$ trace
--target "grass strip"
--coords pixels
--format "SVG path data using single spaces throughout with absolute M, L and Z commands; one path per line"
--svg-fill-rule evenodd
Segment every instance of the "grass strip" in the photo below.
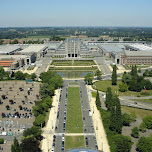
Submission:
M 67 109 L 67 113 L 66 128 L 66 132 L 69 133 L 83 133 L 83 129 L 82 114 L 81 107 L 80 96 L 80 92 L 79 87 L 68 87 L 68 94 Z

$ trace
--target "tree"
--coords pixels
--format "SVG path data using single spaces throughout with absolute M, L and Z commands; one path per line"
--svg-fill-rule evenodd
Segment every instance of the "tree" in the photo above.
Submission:
M 91 85 L 92 85 L 93 75 L 91 73 L 87 73 L 84 78 L 84 79 L 86 83 L 86 84 Z
M 34 122 L 34 125 L 39 126 L 41 126 L 41 123 L 43 127 L 45 124 L 45 116 L 41 114 L 37 116 Z
M 62 87 L 63 85 L 63 80 L 61 76 L 55 72 L 49 71 L 48 72 L 44 72 L 40 74 L 40 79 L 42 79 L 42 83 L 46 83 L 50 85 L 52 88 L 57 89 L 59 88 L 57 87 Z
M 113 131 L 116 131 L 116 113 L 113 105 L 110 109 L 110 124 L 109 129 Z
M 0 81 L 4 79 L 3 78 L 5 72 L 3 67 L 1 65 L 0 68 Z
M 15 79 L 18 80 L 25 80 L 25 73 L 24 75 L 21 71 L 17 71 L 15 74 Z
M 117 85 L 117 76 L 116 67 L 117 69 L 116 65 L 113 65 L 113 69 L 112 78 L 112 85 Z
M 131 81 L 132 79 L 132 76 L 131 75 L 126 73 L 125 71 L 122 77 L 122 82 L 126 83 L 128 86 Z
M 139 136 L 139 128 L 138 127 L 134 127 L 132 130 L 132 131 L 131 135 L 135 138 L 138 138 Z
M 129 126 L 132 121 L 130 115 L 126 113 L 122 114 L 122 124 L 125 126 Z
M 108 112 L 109 111 L 112 105 L 112 94 L 111 89 L 112 88 L 108 87 L 106 93 L 106 97 L 105 104 L 107 108 Z
M 41 98 L 43 99 L 49 96 L 50 96 L 50 97 L 54 95 L 54 87 L 46 83 L 42 83 L 40 86 L 40 92 L 39 90 Z
M 152 150 L 152 138 L 150 137 L 142 137 L 138 140 L 137 147 L 137 151 L 142 152 L 151 152 Z
M 47 97 L 42 100 L 43 103 L 46 103 L 50 108 L 52 105 L 52 100 L 50 96 Z
M 139 75 L 137 73 L 137 69 L 136 65 L 132 65 L 130 74 L 132 74 L 130 75 L 135 78 Z
M 99 110 L 100 106 L 101 108 L 101 103 L 98 90 L 97 89 L 96 99 L 95 103 L 96 102 L 97 109 Z
M 42 131 L 40 128 L 41 127 L 33 126 L 30 128 L 29 128 L 23 132 L 23 136 L 25 137 L 33 135 L 33 137 L 39 140 L 40 140 L 42 136 L 41 137 Z
M 100 80 L 101 78 L 101 71 L 99 70 L 96 71 L 97 80 Z
M 16 138 L 15 136 L 14 141 L 14 142 L 11 146 L 11 152 L 22 152 L 22 150 L 17 139 Z
M 21 144 L 22 152 L 41 152 L 41 148 L 40 150 L 39 145 L 40 145 L 38 139 L 37 141 L 34 137 L 30 137 L 28 138 L 24 138 L 24 141 L 23 139 Z
M 124 92 L 128 91 L 128 85 L 125 83 L 121 83 L 119 86 L 119 90 L 120 92 Z
M 37 77 L 35 73 L 32 73 L 30 76 L 33 81 L 36 79 L 34 78 L 38 78 Z
M 143 118 L 143 124 L 144 122 L 147 128 L 148 129 L 152 129 L 152 116 L 147 116 Z
M 116 125 L 115 123 L 116 127 L 114 128 L 116 128 L 116 132 L 119 134 L 121 134 L 122 130 L 122 118 L 121 107 L 120 102 L 118 96 L 115 95 L 114 98 L 116 106 L 116 121 L 115 119 Z
M 128 136 L 124 136 L 120 134 L 116 135 L 113 137 L 113 139 L 115 143 L 116 147 L 115 151 L 118 152 L 130 152 L 133 142 L 132 142 L 130 137 Z

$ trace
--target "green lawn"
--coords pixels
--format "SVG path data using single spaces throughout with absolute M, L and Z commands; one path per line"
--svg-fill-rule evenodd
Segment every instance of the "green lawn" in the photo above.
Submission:
M 152 115 L 152 111 L 148 110 L 141 109 L 124 106 L 121 106 L 121 108 L 122 112 L 131 113 L 131 112 L 135 112 L 137 116 L 143 117 L 142 118 L 147 116 Z
M 76 148 L 85 147 L 85 145 L 84 136 L 66 136 L 65 139 L 65 150 Z
M 95 92 L 90 92 L 92 93 L 92 97 L 96 98 L 96 94 L 98 93 Z
M 80 92 L 79 87 L 68 87 L 68 94 L 67 109 L 67 113 L 66 128 L 66 132 L 69 133 L 83 133 L 83 129 L 82 114 L 81 107 L 80 96 Z
M 132 96 L 130 95 L 139 96 L 143 96 L 145 95 L 141 95 L 140 92 L 129 91 L 125 92 L 120 92 L 119 89 L 119 85 L 121 82 L 122 81 L 117 81 L 117 85 L 115 86 L 111 85 L 111 80 L 100 80 L 102 81 L 98 81 L 93 84 L 96 86 L 96 89 L 101 91 L 106 92 L 107 88 L 107 87 L 111 87 L 112 89 L 112 93 L 115 93 L 115 91 L 118 92 L 119 97 L 120 96 Z M 152 94 L 152 90 L 147 90 L 147 91 L 151 96 Z
M 72 64 L 72 60 L 66 61 L 61 60 L 63 61 L 54 61 L 50 64 L 52 65 L 59 66 L 73 66 L 71 65 L 76 66 L 86 66 L 95 65 L 95 62 L 92 60 L 88 61 L 90 60 L 86 61 L 82 60 L 78 61 L 79 60 L 73 61 L 73 62 Z
M 139 101 L 143 102 L 150 103 L 152 104 L 152 99 L 134 99 L 135 101 Z

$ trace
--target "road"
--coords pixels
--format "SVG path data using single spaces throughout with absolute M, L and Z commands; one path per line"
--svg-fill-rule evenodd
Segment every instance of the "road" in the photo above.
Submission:
M 36 63 L 35 63 L 38 68 L 36 72 L 35 72 L 37 76 L 41 76 L 40 75 L 43 71 L 44 73 L 47 68 L 49 64 L 50 66 L 51 61 L 52 62 L 51 58 L 49 54 L 46 54 L 45 57 L 41 58 L 38 62 L 37 60 Z
M 108 66 L 110 63 L 111 62 L 107 62 L 104 57 L 95 57 L 95 59 L 96 61 L 99 66 L 99 67 L 101 70 L 103 74 L 111 74 L 111 72 Z
M 87 91 L 85 84 L 83 80 L 79 81 L 76 80 L 78 83 L 80 87 L 80 95 L 81 99 L 82 111 L 83 119 L 84 129 L 87 129 L 84 132 L 84 136 L 88 138 L 88 145 L 87 147 L 95 149 L 96 147 L 96 140 L 93 126 L 92 117 L 89 116 L 89 111 L 90 107 L 89 106 L 89 102 L 88 98 Z M 68 84 L 69 83 L 75 81 L 73 80 L 65 80 L 62 89 L 61 97 L 60 101 L 59 118 L 57 119 L 57 123 L 56 123 L 58 127 L 55 132 L 56 137 L 55 144 L 55 150 L 53 151 L 57 152 L 61 151 L 62 145 L 62 135 L 66 133 L 65 132 L 63 129 L 64 117 L 65 104 L 66 96 L 66 88 Z M 82 92 L 82 96 L 81 94 Z M 67 103 L 68 105 L 68 102 Z

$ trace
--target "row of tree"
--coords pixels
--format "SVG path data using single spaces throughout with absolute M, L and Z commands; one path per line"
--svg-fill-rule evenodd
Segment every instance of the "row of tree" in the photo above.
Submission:
M 0 81 L 4 80 L 2 79 L 7 80 L 25 80 L 27 78 L 34 80 L 35 80 L 36 76 L 37 77 L 35 73 L 30 74 L 26 73 L 23 73 L 20 71 L 15 72 L 11 71 L 13 72 L 4 71 L 4 69 L 1 65 L 0 67 Z

